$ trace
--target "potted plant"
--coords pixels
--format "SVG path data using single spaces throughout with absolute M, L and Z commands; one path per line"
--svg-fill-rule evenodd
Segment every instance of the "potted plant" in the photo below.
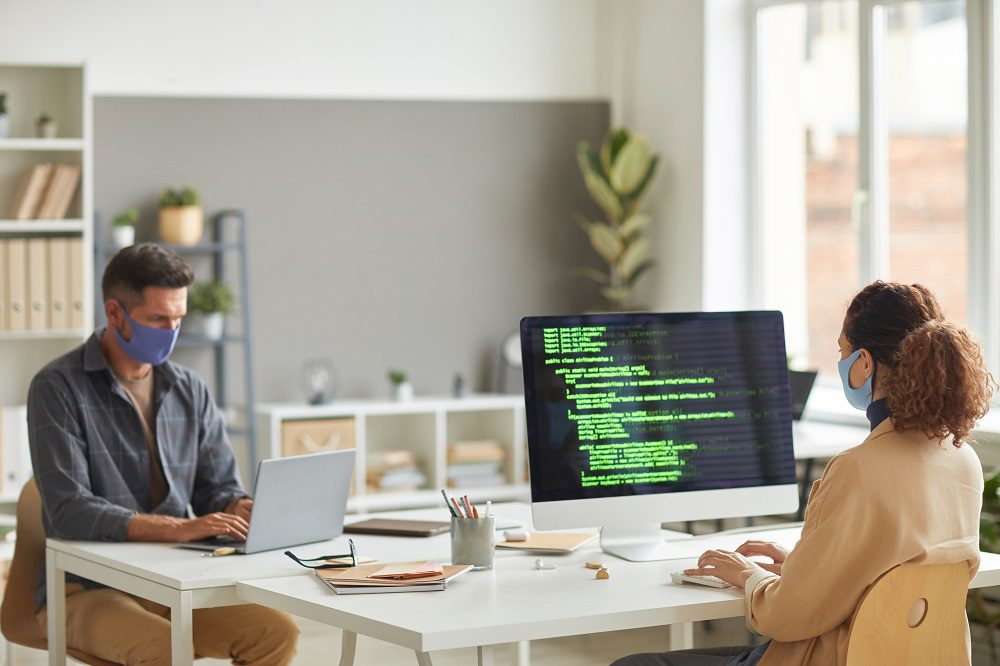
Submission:
M 399 401 L 406 401 L 411 400 L 414 396 L 413 388 L 407 379 L 406 373 L 399 370 L 389 370 L 388 376 L 391 386 L 391 394 L 393 399 Z
M 135 241 L 135 224 L 139 218 L 139 210 L 134 208 L 120 213 L 113 218 L 112 225 L 112 239 L 115 246 L 120 249 L 133 245 Z
M 220 281 L 204 281 L 195 283 L 190 289 L 188 295 L 188 314 L 193 316 L 188 320 L 185 332 L 196 335 L 200 335 L 213 340 L 219 340 L 223 337 L 225 324 L 225 316 L 231 312 L 235 303 L 234 295 L 225 283 Z
M 169 187 L 164 189 L 159 200 L 159 229 L 162 240 L 167 243 L 181 245 L 196 245 L 202 238 L 204 227 L 204 219 L 199 195 L 194 188 L 188 186 L 178 190 Z
M 56 122 L 47 112 L 42 112 L 36 120 L 36 133 L 39 138 L 56 138 L 58 126 Z
M 602 144 L 599 152 L 584 141 L 577 145 L 577 161 L 589 194 L 606 215 L 607 221 L 592 221 L 578 214 L 575 219 L 587 235 L 593 248 L 607 266 L 605 270 L 582 269 L 582 273 L 600 285 L 600 293 L 612 310 L 626 310 L 633 305 L 633 292 L 637 279 L 655 263 L 650 257 L 650 240 L 643 235 L 651 221 L 650 215 L 640 212 L 641 204 L 655 173 L 659 157 L 651 153 L 647 137 L 631 133 L 622 127 L 609 132 Z
M 0 92 L 0 138 L 7 138 L 9 131 L 9 119 L 7 105 L 7 93 L 3 92 Z

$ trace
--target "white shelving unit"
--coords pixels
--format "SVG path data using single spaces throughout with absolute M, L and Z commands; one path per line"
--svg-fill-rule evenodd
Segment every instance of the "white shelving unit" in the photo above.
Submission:
M 79 257 L 73 253 L 71 279 L 82 288 L 82 311 L 77 310 L 83 325 L 70 329 L 0 330 L 0 366 L 3 370 L 0 382 L 0 406 L 24 405 L 30 380 L 38 370 L 51 360 L 78 345 L 86 338 L 93 320 L 93 224 L 90 212 L 93 208 L 92 130 L 91 103 L 85 66 L 81 63 L 18 63 L 0 62 L 0 91 L 7 94 L 9 137 L 0 138 L 0 239 L 78 238 Z M 65 219 L 53 220 L 15 220 L 7 219 L 20 180 L 27 169 L 42 162 L 48 162 L 80 165 L 81 173 L 78 188 Z M 44 111 L 58 122 L 58 135 L 54 138 L 36 138 L 35 119 Z M 0 504 L 14 501 L 21 488 L 10 487 L 5 469 L 0 476 Z M 0 290 L 6 289 L 10 277 L 0 273 Z M 4 450 L 0 465 L 11 459 Z M 15 444 L 7 441 L 0 444 L 4 449 Z
M 357 450 L 354 486 L 347 510 L 355 512 L 442 505 L 440 489 L 447 487 L 447 446 L 457 441 L 492 440 L 499 441 L 507 453 L 502 470 L 507 483 L 497 486 L 452 489 L 453 494 L 468 494 L 475 502 L 528 500 L 524 405 L 523 396 L 481 394 L 463 398 L 423 397 L 401 402 L 382 400 L 349 400 L 321 406 L 294 404 L 259 404 L 255 409 L 262 457 L 281 457 L 290 451 L 288 444 L 291 429 L 307 425 L 319 433 L 309 451 L 353 448 Z M 373 452 L 404 448 L 416 454 L 428 479 L 426 487 L 413 491 L 376 491 L 366 487 L 367 461 Z

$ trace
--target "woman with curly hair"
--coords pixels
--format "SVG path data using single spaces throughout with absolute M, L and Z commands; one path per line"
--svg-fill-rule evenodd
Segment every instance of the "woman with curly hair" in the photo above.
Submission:
M 866 412 L 872 431 L 862 443 L 834 457 L 811 489 L 800 540 L 790 553 L 777 544 L 749 540 L 734 551 L 707 550 L 688 575 L 713 575 L 745 591 L 747 626 L 772 640 L 760 646 L 634 655 L 615 662 L 615 666 L 770 665 L 845 664 L 850 619 L 867 589 L 882 575 L 897 565 L 968 562 L 970 581 L 979 565 L 978 533 L 984 479 L 980 462 L 967 439 L 976 422 L 988 412 L 994 381 L 986 369 L 980 347 L 962 327 L 945 320 L 934 296 L 923 286 L 876 281 L 859 292 L 850 303 L 839 339 L 841 380 L 849 404 Z M 747 559 L 763 555 L 774 562 L 761 565 Z

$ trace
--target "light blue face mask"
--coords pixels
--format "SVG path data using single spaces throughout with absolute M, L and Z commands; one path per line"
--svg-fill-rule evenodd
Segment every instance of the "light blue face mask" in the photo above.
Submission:
M 122 312 L 130 324 L 132 331 L 131 340 L 126 341 L 117 328 L 114 329 L 115 335 L 120 346 L 127 355 L 140 364 L 160 365 L 169 357 L 176 343 L 179 333 L 179 326 L 175 329 L 163 329 L 146 326 L 135 322 L 122 307 Z
M 860 357 L 861 349 L 858 349 L 847 357 L 838 362 L 838 368 L 845 395 L 850 405 L 854 408 L 865 411 L 872 402 L 873 392 L 872 386 L 874 375 L 874 370 L 860 387 L 854 388 L 850 386 L 849 373 L 851 368 L 856 360 Z

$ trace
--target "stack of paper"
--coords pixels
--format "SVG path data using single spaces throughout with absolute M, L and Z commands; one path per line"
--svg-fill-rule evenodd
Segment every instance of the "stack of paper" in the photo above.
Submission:
M 471 565 L 441 565 L 425 561 L 388 564 L 366 565 L 342 569 L 315 570 L 316 575 L 334 591 L 339 594 L 354 594 L 388 592 L 432 591 L 446 589 L 448 582 L 472 568 Z

